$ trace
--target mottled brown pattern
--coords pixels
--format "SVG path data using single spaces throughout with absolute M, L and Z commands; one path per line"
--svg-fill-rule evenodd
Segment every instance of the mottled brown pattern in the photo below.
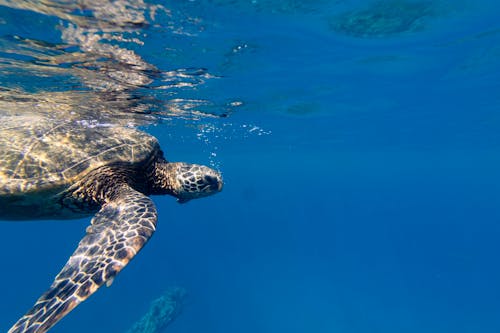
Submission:
M 31 207 L 32 211 L 45 210 L 51 215 L 53 206 L 57 204 L 57 195 L 83 178 L 91 171 L 110 163 L 126 163 L 132 165 L 139 165 L 145 161 L 150 162 L 152 156 L 158 152 L 158 142 L 154 137 L 132 128 L 113 126 L 89 126 L 88 124 L 72 120 L 58 120 L 32 115 L 0 116 L 0 218 L 9 218 L 9 206 L 14 210 L 20 210 L 22 206 Z M 44 194 L 35 198 L 39 194 Z
M 9 331 L 9 333 L 43 333 L 50 329 L 53 325 L 81 302 L 87 298 L 106 282 L 112 280 L 137 253 L 149 239 L 156 229 L 157 214 L 154 204 L 147 196 L 126 186 L 121 186 L 117 193 L 115 200 L 104 205 L 92 220 L 91 226 L 87 227 L 87 233 L 78 246 L 47 292 L 41 296 L 31 310 L 24 315 Z
M 41 296 L 33 307 L 10 329 L 9 333 L 43 333 L 104 284 L 110 284 L 114 278 L 143 247 L 155 230 L 157 218 L 156 209 L 148 194 L 167 194 L 175 196 L 181 202 L 214 194 L 222 190 L 222 178 L 218 172 L 205 166 L 180 162 L 171 163 L 166 161 L 156 139 L 148 134 L 131 128 L 112 126 L 90 126 L 86 123 L 68 119 L 64 120 L 34 115 L 8 115 L 0 113 L 0 219 L 73 218 L 96 213 L 82 240 L 47 292 Z
M 153 137 L 135 129 L 115 126 L 90 126 L 86 123 L 70 120 L 58 120 L 32 115 L 27 116 L 0 116 L 0 195 L 16 195 L 33 191 L 40 191 L 72 184 L 91 170 L 111 162 L 139 163 L 148 158 L 158 145 L 157 140 Z

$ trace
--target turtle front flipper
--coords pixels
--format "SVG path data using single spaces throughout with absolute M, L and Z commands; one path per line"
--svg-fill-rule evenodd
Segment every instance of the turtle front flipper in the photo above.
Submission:
M 61 271 L 56 277 L 50 288 L 41 296 L 33 307 L 10 329 L 8 333 L 42 333 L 47 331 L 81 302 L 87 298 L 106 282 L 110 283 L 119 271 L 121 271 L 145 244 L 155 231 L 157 216 L 156 209 L 151 199 L 127 186 L 122 186 L 114 192 L 111 200 L 105 204 L 93 218 L 85 236 L 80 242 L 77 248 Z

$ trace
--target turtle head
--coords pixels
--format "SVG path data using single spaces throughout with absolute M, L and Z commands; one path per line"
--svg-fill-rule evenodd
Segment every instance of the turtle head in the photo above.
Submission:
M 184 203 L 190 200 L 207 196 L 218 193 L 222 190 L 223 184 L 222 178 L 219 172 L 206 166 L 181 162 L 164 162 L 157 164 L 155 175 L 155 187 L 153 193 L 171 194 L 177 198 L 179 203 Z

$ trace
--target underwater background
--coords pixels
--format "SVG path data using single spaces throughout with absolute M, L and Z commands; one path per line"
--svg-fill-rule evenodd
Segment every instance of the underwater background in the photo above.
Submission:
M 115 124 L 140 127 L 158 138 L 169 160 L 208 164 L 222 171 L 226 185 L 219 195 L 178 205 L 172 197 L 153 197 L 159 212 L 158 228 L 153 238 L 110 287 L 101 289 L 59 322 L 50 332 L 126 332 L 148 309 L 151 302 L 170 287 L 182 287 L 188 292 L 181 315 L 163 332 L 181 333 L 266 332 L 409 332 L 500 332 L 500 174 L 500 5 L 497 1 L 447 0 L 288 0 L 56 1 L 0 1 L 0 108 L 17 112 L 28 110 L 49 114 L 75 112 L 90 124 Z M 90 218 L 71 221 L 0 222 L 0 332 L 6 332 L 51 283 L 83 235 Z

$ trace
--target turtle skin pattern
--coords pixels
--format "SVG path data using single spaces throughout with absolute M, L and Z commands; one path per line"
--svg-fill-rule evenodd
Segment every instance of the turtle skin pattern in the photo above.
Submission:
M 155 231 L 157 219 L 157 211 L 151 199 L 143 194 L 134 190 L 127 185 L 123 185 L 116 190 L 111 201 L 105 204 L 93 218 L 83 238 L 75 251 L 55 279 L 51 286 L 37 301 L 33 308 L 14 324 L 8 333 L 42 333 L 47 331 L 69 312 L 93 293 L 103 284 L 112 282 L 117 273 L 121 271 L 140 250 L 149 239 Z

